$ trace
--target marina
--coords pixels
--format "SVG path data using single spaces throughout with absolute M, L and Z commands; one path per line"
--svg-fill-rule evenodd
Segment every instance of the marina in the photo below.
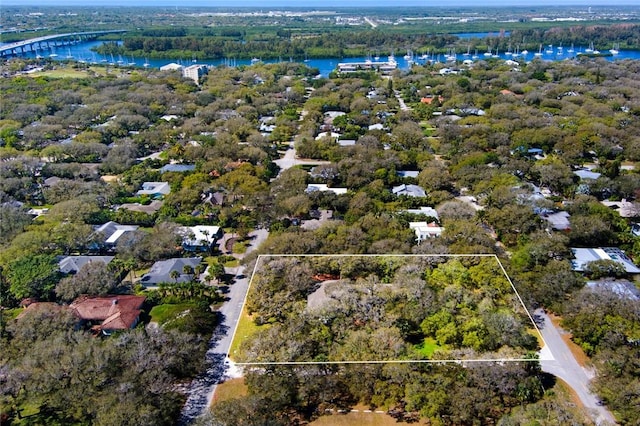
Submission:
M 511 60 L 525 63 L 535 59 L 553 61 L 576 59 L 581 56 L 600 57 L 609 60 L 640 59 L 640 50 L 619 50 L 617 44 L 610 50 L 599 51 L 590 46 L 572 46 L 567 49 L 541 44 L 534 53 L 525 49 L 520 51 L 520 46 L 516 46 L 515 51 L 508 50 L 501 52 L 496 48 L 492 48 L 481 54 L 476 49 L 472 52 L 469 47 L 465 53 L 457 53 L 454 48 L 445 53 L 425 52 L 417 55 L 408 50 L 407 55 L 397 58 L 391 55 L 383 60 L 377 52 L 374 57 L 358 57 L 330 58 L 315 59 L 305 58 L 303 63 L 319 70 L 319 74 L 326 77 L 333 71 L 348 72 L 374 70 L 384 73 L 390 73 L 396 69 L 407 70 L 412 66 L 428 63 L 439 63 L 448 64 L 465 61 L 492 60 Z M 53 45 L 35 46 L 33 50 L 25 50 L 20 56 L 37 59 L 50 59 L 64 61 L 73 60 L 85 65 L 100 64 L 121 67 L 159 68 L 171 64 L 187 67 L 195 63 L 211 67 L 220 66 L 246 66 L 261 63 L 274 63 L 283 62 L 283 59 L 270 60 L 257 58 L 249 59 L 227 58 L 194 60 L 196 59 L 154 59 L 147 57 L 112 55 L 101 55 L 95 52 L 96 48 L 102 45 L 102 41 L 93 40 L 64 45 L 63 53 Z M 287 61 L 297 62 L 289 58 Z

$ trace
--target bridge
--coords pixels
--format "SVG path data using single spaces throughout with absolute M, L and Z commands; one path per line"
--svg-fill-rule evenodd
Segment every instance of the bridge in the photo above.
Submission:
M 53 46 L 61 46 L 73 44 L 94 39 L 101 35 L 119 33 L 123 33 L 127 30 L 107 30 L 105 31 L 99 31 L 79 32 L 51 35 L 34 38 L 8 44 L 0 46 L 0 57 L 19 56 L 28 52 L 36 52 L 40 49 L 46 50 Z

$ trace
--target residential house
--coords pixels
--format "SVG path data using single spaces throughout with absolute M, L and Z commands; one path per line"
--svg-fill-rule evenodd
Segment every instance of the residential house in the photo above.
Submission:
M 324 192 L 327 191 L 335 193 L 337 195 L 346 194 L 348 190 L 347 188 L 331 188 L 327 186 L 329 185 L 323 184 L 308 184 L 307 189 L 304 191 L 307 193 L 315 192 L 316 191 L 320 191 Z
M 588 281 L 586 284 L 587 288 L 595 290 L 605 290 L 616 295 L 621 298 L 636 301 L 640 301 L 640 290 L 630 281 L 622 279 L 616 279 L 607 278 L 596 281 Z
M 159 169 L 160 173 L 173 172 L 179 172 L 181 173 L 194 171 L 196 167 L 195 165 L 183 164 L 168 164 L 163 166 L 163 167 Z
M 146 286 L 156 286 L 161 283 L 175 283 L 188 282 L 192 281 L 194 277 L 193 274 L 185 273 L 185 266 L 189 267 L 195 270 L 202 260 L 199 256 L 194 258 L 174 258 L 155 262 L 152 266 L 148 273 L 144 274 L 139 282 Z M 177 275 L 171 272 L 176 271 Z
M 396 175 L 402 178 L 412 178 L 416 179 L 421 171 L 415 170 L 401 170 L 396 172 Z
M 168 182 L 143 182 L 141 190 L 137 191 L 136 195 L 148 195 L 152 197 L 162 197 L 168 194 L 172 191 Z
M 574 258 L 572 261 L 572 269 L 575 271 L 583 272 L 586 266 L 589 262 L 601 260 L 611 260 L 620 264 L 624 268 L 627 273 L 635 274 L 640 273 L 640 270 L 624 252 L 618 248 L 612 247 L 607 247 L 603 248 L 571 248 Z
M 418 244 L 427 239 L 432 238 L 439 237 L 445 229 L 439 226 L 436 222 L 426 222 L 410 222 L 409 225 L 410 229 L 414 230 Z
M 640 216 L 640 203 L 636 202 L 630 202 L 625 199 L 620 200 L 622 201 L 609 201 L 607 200 L 600 202 L 604 205 L 618 212 L 619 216 L 626 218 L 630 218 Z
M 196 251 L 207 252 L 211 250 L 211 249 L 224 234 L 223 230 L 218 226 L 213 226 L 199 225 L 197 226 L 180 228 L 183 236 L 182 246 L 185 251 L 192 252 L 198 252 Z
M 549 212 L 545 211 L 540 214 L 541 218 L 545 220 L 550 224 L 552 229 L 563 231 L 570 229 L 570 220 L 569 222 L 570 214 L 567 212 L 563 211 L 553 212 L 554 211 Z
M 96 262 L 108 264 L 114 259 L 114 256 L 66 256 L 60 260 L 58 264 L 60 272 L 64 274 L 74 274 L 78 272 L 82 267 L 89 263 Z
M 434 219 L 438 220 L 439 218 L 438 212 L 433 208 L 431 207 L 422 206 L 417 209 L 407 209 L 402 212 L 418 215 L 423 215 L 434 218 Z
M 84 296 L 77 299 L 69 305 L 69 309 L 79 318 L 81 322 L 90 324 L 93 330 L 101 332 L 106 335 L 108 335 L 115 331 L 127 330 L 136 326 L 139 320 L 142 305 L 146 299 L 144 296 L 128 295 L 112 295 L 101 297 L 90 297 Z
M 90 248 L 95 250 L 98 249 L 103 248 L 108 250 L 115 249 L 118 242 L 127 232 L 132 232 L 138 229 L 138 225 L 121 225 L 113 221 L 111 221 L 99 226 L 94 231 L 101 236 L 99 243 L 93 243 Z
M 425 104 L 430 105 L 434 102 L 433 101 L 437 99 L 441 105 L 444 100 L 445 99 L 441 96 L 437 96 L 430 95 L 423 97 L 422 97 L 420 101 L 420 102 Z
M 582 169 L 580 169 L 573 172 L 574 174 L 580 178 L 580 180 L 594 180 L 598 179 L 601 175 L 601 173 L 591 171 L 590 169 L 586 168 Z
M 179 70 L 183 69 L 183 66 L 176 63 L 170 63 L 160 67 L 160 70 L 163 71 L 172 71 Z
M 426 197 L 426 191 L 421 187 L 417 185 L 409 184 L 403 184 L 392 188 L 392 193 L 398 196 L 405 195 L 411 197 Z

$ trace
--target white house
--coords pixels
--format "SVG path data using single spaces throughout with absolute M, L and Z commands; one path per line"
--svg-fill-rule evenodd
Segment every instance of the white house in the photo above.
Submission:
M 347 188 L 331 188 L 327 186 L 329 185 L 323 184 L 308 184 L 307 188 L 304 192 L 309 193 L 317 191 L 329 191 L 334 193 L 337 195 L 346 194 L 348 190 Z
M 164 196 L 168 194 L 172 191 L 168 182 L 143 182 L 141 190 L 137 191 L 136 195 Z
M 586 266 L 589 262 L 601 260 L 611 260 L 621 265 L 627 273 L 639 274 L 640 270 L 624 252 L 618 248 L 614 247 L 606 247 L 604 248 L 571 248 L 574 258 L 572 261 L 572 270 L 581 272 L 584 271 Z
M 444 228 L 439 226 L 436 222 L 410 222 L 409 227 L 414 230 L 418 244 L 423 241 L 429 238 L 434 238 L 440 236 L 444 230 Z
M 439 216 L 437 211 L 432 207 L 429 207 L 423 206 L 416 209 L 407 209 L 403 211 L 410 214 L 414 214 L 418 215 L 419 214 L 431 217 L 437 220 L 439 219 Z
M 186 251 L 208 251 L 223 235 L 222 229 L 218 226 L 197 225 L 192 227 L 185 227 L 181 228 L 181 233 L 183 236 L 182 248 Z
M 408 185 L 403 184 L 392 188 L 392 194 L 399 196 L 404 195 L 412 197 L 426 197 L 426 193 L 424 189 L 417 185 L 410 184 Z

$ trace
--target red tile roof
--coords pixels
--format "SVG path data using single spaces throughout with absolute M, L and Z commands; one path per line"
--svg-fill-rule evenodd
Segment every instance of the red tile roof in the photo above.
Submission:
M 422 98 L 421 99 L 421 103 L 430 104 L 436 99 L 436 97 L 432 96 L 427 96 Z M 441 96 L 438 96 L 437 98 L 440 103 L 442 103 L 444 100 L 445 99 Z
M 128 295 L 120 295 L 116 296 L 94 297 L 82 297 L 77 299 L 69 306 L 77 317 L 86 321 L 102 321 L 100 328 L 104 330 L 120 330 L 132 328 L 136 323 L 140 313 L 140 308 L 146 298 L 142 296 Z

